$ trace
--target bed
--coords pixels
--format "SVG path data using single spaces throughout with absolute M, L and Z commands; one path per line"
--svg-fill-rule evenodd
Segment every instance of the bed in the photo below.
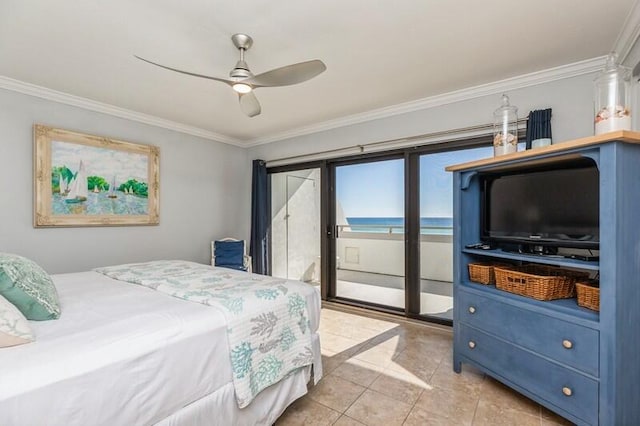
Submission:
M 37 340 L 33 343 L 0 350 L 0 425 L 218 425 L 271 425 L 292 402 L 307 392 L 307 384 L 312 376 L 317 381 L 322 375 L 318 331 L 321 298 L 316 288 L 304 285 L 304 295 L 313 350 L 313 363 L 292 371 L 281 380 L 258 393 L 246 407 L 240 409 L 236 396 L 228 339 L 228 320 L 220 309 L 174 297 L 147 287 L 115 279 L 102 273 L 90 272 L 52 275 L 62 307 L 62 316 L 56 321 L 30 321 Z M 233 270 L 232 274 L 246 274 L 249 279 L 256 278 L 249 273 Z

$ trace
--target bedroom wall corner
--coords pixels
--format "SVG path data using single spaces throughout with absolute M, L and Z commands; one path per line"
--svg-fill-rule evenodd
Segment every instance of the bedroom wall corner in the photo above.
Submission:
M 0 169 L 0 251 L 16 253 L 33 259 L 51 273 L 77 272 L 100 266 L 160 259 L 182 259 L 205 263 L 210 261 L 210 240 L 230 235 L 249 239 L 250 165 L 248 150 L 160 128 L 6 90 L 0 89 L 0 156 L 3 160 Z M 160 225 L 153 226 L 65 228 L 33 229 L 33 147 L 32 126 L 36 123 L 160 147 Z

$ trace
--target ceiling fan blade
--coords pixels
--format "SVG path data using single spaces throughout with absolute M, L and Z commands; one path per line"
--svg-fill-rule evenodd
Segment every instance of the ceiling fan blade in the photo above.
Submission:
M 239 101 L 241 109 L 247 116 L 252 117 L 259 115 L 261 112 L 261 107 L 259 102 L 253 91 L 245 94 L 239 93 Z
M 308 80 L 318 75 L 326 70 L 326 66 L 321 60 L 311 60 L 274 69 L 249 78 L 242 81 L 255 87 L 263 87 L 284 86 L 297 84 Z
M 159 64 L 143 58 L 136 55 L 132 55 L 138 59 L 153 65 L 169 70 L 188 75 L 203 78 L 217 81 L 222 82 L 229 85 L 232 85 L 233 81 L 221 78 L 203 75 L 182 70 L 177 69 Z

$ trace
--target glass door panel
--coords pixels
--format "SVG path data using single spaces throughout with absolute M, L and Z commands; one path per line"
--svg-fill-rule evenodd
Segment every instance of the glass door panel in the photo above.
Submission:
M 321 269 L 320 264 L 320 168 L 288 172 L 276 173 L 271 174 L 272 211 L 272 275 L 276 277 L 299 280 L 319 285 Z
M 420 199 L 420 314 L 443 319 L 452 320 L 453 297 L 453 237 L 452 233 L 453 221 L 453 174 L 444 170 L 446 166 L 493 156 L 493 147 L 476 148 L 421 155 L 419 163 Z
M 394 159 L 381 161 L 335 166 L 336 240 L 336 271 L 336 297 L 397 308 L 405 308 L 404 215 L 404 159 Z

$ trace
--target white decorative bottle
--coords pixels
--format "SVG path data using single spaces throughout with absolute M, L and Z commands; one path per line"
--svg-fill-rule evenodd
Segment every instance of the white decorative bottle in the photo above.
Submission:
M 517 107 L 511 106 L 507 95 L 502 95 L 502 106 L 494 111 L 494 136 L 493 140 L 494 150 L 494 156 L 502 155 L 517 152 L 518 128 Z
M 608 57 L 604 69 L 594 81 L 595 87 L 595 97 L 594 101 L 595 111 L 594 128 L 595 126 L 595 135 L 621 130 L 631 130 L 630 95 L 630 80 L 631 74 L 630 69 L 617 64 L 617 55 L 613 51 Z

